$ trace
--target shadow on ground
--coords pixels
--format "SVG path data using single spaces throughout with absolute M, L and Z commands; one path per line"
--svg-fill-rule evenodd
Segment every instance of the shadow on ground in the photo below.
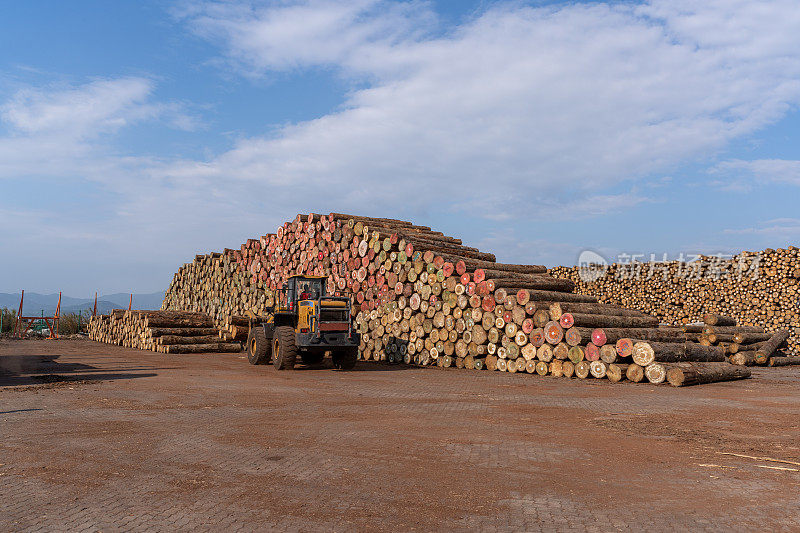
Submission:
M 56 361 L 62 355 L 6 355 L 0 357 L 0 386 L 40 385 L 50 383 L 88 381 L 98 381 L 152 377 L 158 375 L 152 371 L 161 369 L 147 366 L 137 366 L 121 368 L 98 368 L 94 366 L 80 363 L 63 363 Z

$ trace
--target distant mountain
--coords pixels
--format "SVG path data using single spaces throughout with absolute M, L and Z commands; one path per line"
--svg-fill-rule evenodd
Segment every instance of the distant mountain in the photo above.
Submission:
M 58 301 L 58 294 L 49 294 L 45 295 L 26 291 L 25 296 L 23 313 L 28 316 L 35 316 L 43 314 L 50 315 L 54 314 Z M 108 295 L 98 296 L 97 308 L 99 314 L 106 314 L 112 309 L 127 309 L 129 302 L 130 294 L 117 293 Z M 164 296 L 164 292 L 144 294 L 134 294 L 132 308 L 143 310 L 155 310 L 160 309 Z M 85 299 L 62 296 L 61 307 L 62 314 L 75 313 L 85 310 L 92 311 L 94 304 L 94 298 Z M 0 293 L 0 308 L 7 308 L 15 311 L 19 308 L 20 294 Z
M 133 299 L 132 308 L 140 310 L 156 310 L 160 309 L 165 295 L 164 291 L 160 292 L 145 294 L 133 294 Z M 127 308 L 131 294 L 120 293 L 103 295 L 98 298 L 98 308 L 100 299 L 110 302 L 118 302 L 121 304 L 113 308 Z

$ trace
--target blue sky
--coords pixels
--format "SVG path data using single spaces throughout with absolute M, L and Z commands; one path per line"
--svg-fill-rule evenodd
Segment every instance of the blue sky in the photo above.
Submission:
M 74 297 L 106 292 L 150 292 L 166 288 L 175 269 L 198 253 L 223 249 L 268 232 L 297 213 L 340 211 L 411 219 L 439 229 L 515 263 L 573 264 L 581 250 L 592 249 L 613 260 L 619 253 L 728 253 L 797 244 L 800 239 L 800 114 L 800 15 L 793 1 L 548 2 L 328 0 L 259 2 L 63 1 L 0 2 L 0 246 L 0 292 L 63 290 Z

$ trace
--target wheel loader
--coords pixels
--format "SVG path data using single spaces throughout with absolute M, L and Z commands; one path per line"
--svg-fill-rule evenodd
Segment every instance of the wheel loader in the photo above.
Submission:
M 292 369 L 298 361 L 309 365 L 321 363 L 326 353 L 330 352 L 334 367 L 343 370 L 352 369 L 356 363 L 360 338 L 353 325 L 351 314 L 351 302 L 349 297 L 326 294 L 326 277 L 296 275 L 289 278 L 277 292 L 275 305 L 267 309 L 266 316 L 257 317 L 251 314 L 247 345 L 248 361 L 254 365 L 265 364 L 272 361 L 277 370 Z

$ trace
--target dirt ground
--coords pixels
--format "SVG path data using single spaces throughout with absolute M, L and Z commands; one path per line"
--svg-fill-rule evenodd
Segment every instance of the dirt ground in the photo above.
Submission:
M 83 341 L 0 341 L 0 530 L 121 530 L 292 530 L 296 531 L 401 530 L 629 530 L 800 531 L 800 368 L 756 369 L 751 380 L 686 388 L 576 380 L 494 372 L 379 365 L 361 362 L 351 373 L 316 367 L 279 373 L 270 366 L 252 367 L 242 355 L 163 355 Z

